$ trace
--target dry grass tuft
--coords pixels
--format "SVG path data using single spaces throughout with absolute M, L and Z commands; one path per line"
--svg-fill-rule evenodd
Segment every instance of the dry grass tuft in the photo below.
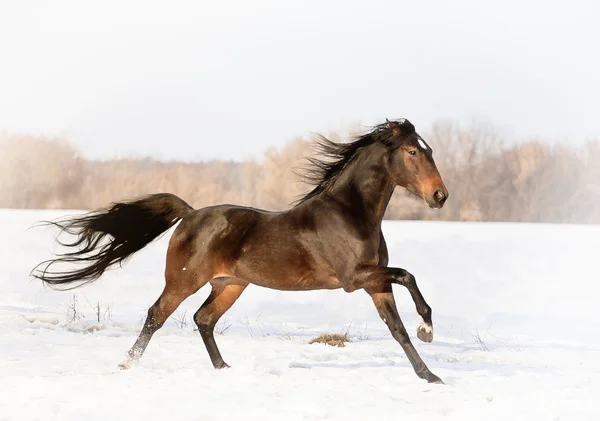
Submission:
M 342 334 L 322 334 L 312 339 L 308 344 L 318 343 L 322 343 L 327 345 L 341 347 L 345 347 L 345 342 L 352 342 L 347 332 Z

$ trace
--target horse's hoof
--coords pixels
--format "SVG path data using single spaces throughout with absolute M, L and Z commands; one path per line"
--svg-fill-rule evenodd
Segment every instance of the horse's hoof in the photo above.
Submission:
M 445 383 L 438 377 L 432 374 L 431 375 L 428 379 L 427 378 L 428 383 L 445 385 Z
M 120 369 L 125 370 L 131 368 L 132 362 L 131 360 L 125 360 L 118 365 Z
M 214 368 L 218 370 L 230 368 L 230 366 L 224 362 L 214 366 L 216 367 Z
M 432 326 L 424 322 L 420 324 L 419 325 L 417 329 L 417 337 L 422 341 L 427 343 L 431 343 L 433 340 L 433 331 Z

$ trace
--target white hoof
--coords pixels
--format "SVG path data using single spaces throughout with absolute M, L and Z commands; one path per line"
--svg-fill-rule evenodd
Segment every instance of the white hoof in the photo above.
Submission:
M 417 330 L 417 337 L 422 341 L 427 343 L 431 343 L 433 340 L 433 328 L 431 324 L 424 322 L 422 318 L 421 319 L 421 323 L 418 325 Z
M 133 364 L 133 360 L 131 357 L 127 357 L 124 361 L 119 364 L 119 368 L 120 368 L 124 370 L 131 368 L 132 364 Z

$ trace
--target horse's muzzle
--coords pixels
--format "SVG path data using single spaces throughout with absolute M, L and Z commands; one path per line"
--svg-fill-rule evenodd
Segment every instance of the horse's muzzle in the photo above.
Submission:
M 436 190 L 432 196 L 432 200 L 428 202 L 428 204 L 431 208 L 435 209 L 439 209 L 443 207 L 449 195 L 447 190 L 445 188 L 441 188 Z

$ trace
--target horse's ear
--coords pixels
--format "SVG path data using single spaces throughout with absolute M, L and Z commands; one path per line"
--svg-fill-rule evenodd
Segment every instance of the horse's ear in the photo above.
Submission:
M 415 128 L 413 124 L 408 120 L 404 118 L 399 121 L 399 125 L 408 133 L 406 134 L 411 134 L 415 133 Z
M 386 117 L 386 122 L 389 128 L 391 129 L 392 133 L 393 136 L 397 136 L 400 135 L 401 131 L 400 126 L 397 122 L 392 122 L 388 119 Z

